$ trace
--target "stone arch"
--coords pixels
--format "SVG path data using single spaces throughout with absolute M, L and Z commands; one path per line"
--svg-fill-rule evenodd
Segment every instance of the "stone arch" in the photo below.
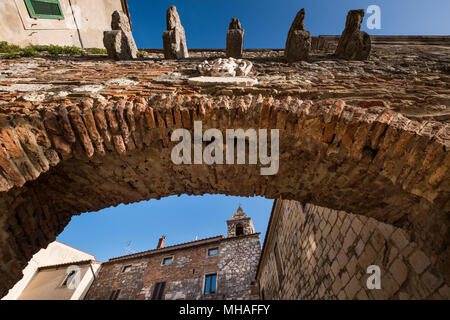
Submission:
M 449 270 L 448 228 L 449 196 L 449 124 L 433 121 L 421 123 L 409 119 L 394 111 L 379 107 L 363 108 L 347 105 L 342 101 L 326 101 L 318 104 L 293 97 L 178 95 L 154 95 L 133 100 L 85 100 L 76 104 L 70 103 L 29 106 L 3 106 L 0 116 L 0 211 L 0 296 L 19 279 L 22 268 L 36 251 L 53 241 L 74 215 L 117 205 L 181 194 L 199 195 L 207 193 L 291 199 L 367 216 L 405 229 L 436 262 L 441 271 Z M 192 130 L 195 120 L 202 121 L 204 129 L 251 128 L 276 128 L 280 130 L 280 169 L 276 176 L 260 176 L 259 165 L 174 165 L 169 157 L 174 143 L 170 141 L 171 132 L 178 127 Z

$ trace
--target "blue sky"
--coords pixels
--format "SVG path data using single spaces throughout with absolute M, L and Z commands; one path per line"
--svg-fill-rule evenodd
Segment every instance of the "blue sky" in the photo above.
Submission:
M 226 31 L 232 17 L 239 18 L 245 31 L 245 48 L 284 48 L 288 30 L 298 10 L 304 7 L 306 11 L 306 27 L 313 35 L 340 34 L 344 28 L 346 15 L 349 9 L 366 9 L 371 5 L 378 5 L 381 10 L 381 30 L 368 30 L 364 21 L 362 28 L 370 34 L 391 35 L 450 35 L 450 21 L 448 17 L 450 10 L 450 0 L 341 0 L 337 1 L 327 0 L 207 0 L 128 0 L 135 40 L 139 48 L 162 48 L 162 34 L 166 27 L 165 12 L 170 5 L 176 5 L 186 32 L 188 48 L 224 48 L 226 39 Z
M 155 0 L 150 1 L 138 0 L 128 0 L 132 21 L 134 38 L 140 48 L 162 48 L 162 34 L 165 29 L 165 12 L 170 5 L 176 5 L 185 28 L 189 48 L 224 48 L 226 31 L 231 17 L 238 17 L 246 31 L 245 48 L 280 48 L 284 47 L 288 30 L 298 10 L 305 7 L 306 11 L 306 27 L 313 35 L 330 34 L 340 34 L 344 28 L 347 11 L 351 9 L 367 9 L 369 5 L 378 5 L 381 9 L 381 30 L 367 30 L 365 21 L 362 28 L 372 34 L 397 35 L 448 35 L 450 31 L 450 0 L 394 0 L 379 1 L 353 0 L 331 1 L 307 0 L 300 1 L 288 0 Z M 136 252 L 152 249 L 156 246 L 159 237 L 163 234 L 167 236 L 167 245 L 190 241 L 222 234 L 226 235 L 226 220 L 230 218 L 240 203 L 245 211 L 253 218 L 256 230 L 264 237 L 273 201 L 261 198 L 243 198 L 207 195 L 192 197 L 173 197 L 106 209 L 96 213 L 86 213 L 73 219 L 60 236 L 58 240 L 95 255 L 99 260 L 104 261 L 112 257 L 124 255 L 127 243 L 131 241 L 131 249 Z

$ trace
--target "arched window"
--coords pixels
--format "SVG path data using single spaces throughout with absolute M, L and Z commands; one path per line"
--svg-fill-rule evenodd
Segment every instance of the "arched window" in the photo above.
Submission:
M 62 286 L 68 286 L 72 281 L 76 273 L 76 271 L 71 271 L 66 278 L 63 283 Z
M 244 230 L 242 225 L 237 225 L 236 228 L 236 236 L 242 235 L 244 234 Z

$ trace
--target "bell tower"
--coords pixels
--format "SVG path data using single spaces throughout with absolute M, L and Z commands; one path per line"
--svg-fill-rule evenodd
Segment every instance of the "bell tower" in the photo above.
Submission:
M 227 221 L 228 230 L 227 235 L 229 237 L 234 237 L 238 236 L 252 234 L 256 232 L 253 225 L 252 219 L 247 216 L 240 206 L 230 220 Z

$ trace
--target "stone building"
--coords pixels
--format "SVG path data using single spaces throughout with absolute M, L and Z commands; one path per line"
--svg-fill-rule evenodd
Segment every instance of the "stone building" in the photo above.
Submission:
M 219 236 L 167 247 L 164 247 L 165 237 L 161 237 L 156 249 L 111 259 L 103 264 L 98 277 L 85 298 L 89 300 L 117 300 L 179 300 L 184 299 L 189 300 L 258 299 L 258 293 L 255 276 L 260 254 L 260 233 L 256 233 L 251 220 L 240 207 L 231 219 L 227 221 L 228 229 L 228 237 Z
M 0 19 L 2 26 L 0 30 L 0 41 L 6 41 L 11 44 L 25 46 L 30 44 L 37 45 L 60 45 L 75 46 L 85 48 L 103 48 L 103 32 L 111 29 L 111 14 L 117 10 L 129 16 L 127 0 L 2 0 L 0 4 Z
M 403 229 L 380 222 L 372 218 L 294 201 L 278 199 L 274 203 L 257 273 L 261 299 L 299 299 L 303 300 L 320 299 L 346 300 L 351 299 L 365 300 L 371 299 L 450 299 L 450 291 L 443 274 L 436 268 L 436 262 L 418 247 L 417 243 Z M 374 272 L 368 272 L 369 266 L 378 266 L 380 270 L 380 288 L 370 289 L 367 283 L 373 283 L 369 278 Z

